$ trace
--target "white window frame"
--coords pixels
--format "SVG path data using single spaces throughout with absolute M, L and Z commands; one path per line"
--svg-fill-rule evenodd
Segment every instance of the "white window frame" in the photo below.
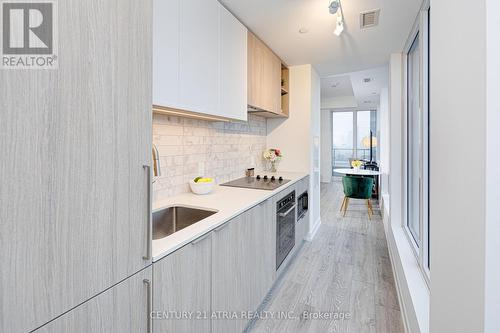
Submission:
M 332 116 L 332 121 L 333 119 L 333 113 L 336 113 L 349 112 L 353 113 L 353 139 L 352 137 L 353 143 L 353 158 L 359 158 L 358 155 L 357 136 L 358 128 L 357 130 L 358 124 L 357 122 L 358 118 L 358 112 L 379 112 L 375 109 L 367 108 L 369 109 L 345 109 L 331 110 Z M 332 126 L 332 155 L 333 153 L 333 120 L 331 125 L 330 123 L 330 126 Z M 334 175 L 333 170 L 334 167 L 333 162 L 333 154 L 332 157 L 332 175 Z M 377 156 L 374 156 L 374 160 L 376 160 Z M 377 120 L 377 128 L 378 126 L 378 118 Z M 376 136 L 377 134 L 378 133 L 373 134 Z M 377 153 L 378 155 L 378 150 Z
M 415 22 L 404 48 L 403 61 L 403 72 L 404 76 L 403 83 L 404 90 L 403 101 L 403 142 L 403 213 L 402 226 L 428 286 L 430 282 L 429 255 L 429 227 L 428 212 L 429 176 L 428 159 L 430 158 L 429 149 L 429 49 L 429 15 L 430 5 L 428 0 L 423 5 Z M 420 65 L 419 99 L 420 99 L 420 136 L 421 140 L 420 147 L 420 188 L 419 192 L 420 210 L 419 234 L 420 248 L 417 244 L 408 227 L 408 170 L 407 166 L 408 162 L 408 94 L 408 54 L 417 35 L 419 39 Z M 429 157 L 424 161 L 424 156 Z

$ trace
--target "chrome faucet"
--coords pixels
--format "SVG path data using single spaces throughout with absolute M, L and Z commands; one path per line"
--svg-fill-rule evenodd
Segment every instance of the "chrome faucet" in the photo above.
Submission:
M 161 170 L 159 157 L 159 153 L 157 148 L 155 144 L 153 144 L 152 147 L 152 152 L 153 172 L 153 182 L 155 182 L 156 178 L 160 176 L 161 176 Z

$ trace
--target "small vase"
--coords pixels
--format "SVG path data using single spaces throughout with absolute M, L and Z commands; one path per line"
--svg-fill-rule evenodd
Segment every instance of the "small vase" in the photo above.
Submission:
M 270 172 L 277 172 L 277 161 L 271 161 L 267 160 L 266 163 L 266 170 Z
M 273 172 L 277 172 L 276 163 L 277 162 L 271 162 L 271 164 L 270 171 Z

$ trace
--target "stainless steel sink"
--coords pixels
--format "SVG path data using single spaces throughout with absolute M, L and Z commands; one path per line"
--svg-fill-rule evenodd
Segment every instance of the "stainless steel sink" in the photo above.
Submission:
M 216 211 L 201 209 L 179 206 L 171 206 L 152 213 L 153 236 L 153 240 L 161 239 L 178 231 L 202 220 L 216 213 Z

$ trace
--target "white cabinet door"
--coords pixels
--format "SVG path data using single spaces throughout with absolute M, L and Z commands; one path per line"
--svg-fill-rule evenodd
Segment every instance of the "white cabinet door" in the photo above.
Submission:
M 179 107 L 179 69 L 180 63 L 179 59 L 180 31 L 180 0 L 154 0 L 153 5 L 153 104 L 159 106 Z
M 220 5 L 220 23 L 221 57 L 221 88 L 220 92 L 221 108 L 221 115 L 225 117 L 247 121 L 247 28 L 240 22 L 226 9 Z
M 35 331 L 37 333 L 66 333 L 70 332 L 81 333 L 114 333 L 121 332 L 148 333 L 147 329 L 151 322 L 148 315 L 149 311 L 148 301 L 150 300 L 152 290 L 151 281 L 151 266 L 145 269 L 82 304 Z
M 180 67 L 180 104 L 189 110 L 209 114 L 220 115 L 220 103 L 219 99 L 220 83 L 220 48 L 219 25 L 219 2 L 214 0 L 181 0 L 180 5 L 180 47 L 179 51 Z
M 177 315 L 184 313 L 190 314 L 190 318 L 181 318 L 173 316 L 173 318 L 165 318 L 153 321 L 153 332 L 157 333 L 170 332 L 210 332 L 211 284 L 211 233 L 200 238 L 153 264 L 153 284 L 154 288 L 153 299 L 153 311 L 165 312 Z
M 146 253 L 148 213 L 147 190 L 148 177 L 143 166 L 151 160 L 151 33 L 152 1 L 122 0 L 58 1 L 58 70 L 3 70 L 0 75 L 0 306 L 0 332 L 27 332 L 36 328 L 144 268 L 151 261 L 142 259 Z

